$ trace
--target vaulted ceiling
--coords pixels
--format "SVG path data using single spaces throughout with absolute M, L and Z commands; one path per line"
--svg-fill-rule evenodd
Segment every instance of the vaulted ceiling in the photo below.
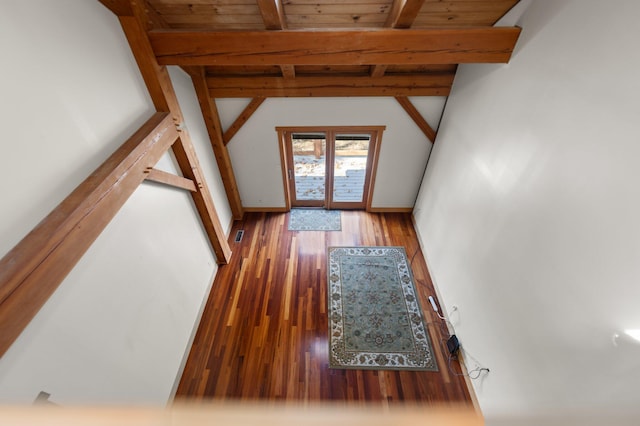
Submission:
M 145 0 L 144 17 L 153 49 L 160 65 L 203 66 L 210 97 L 348 96 L 448 96 L 458 63 L 507 62 L 520 32 L 518 27 L 497 28 L 492 26 L 519 1 L 517 0 L 158 0 Z M 104 0 L 112 8 L 127 7 L 127 2 Z

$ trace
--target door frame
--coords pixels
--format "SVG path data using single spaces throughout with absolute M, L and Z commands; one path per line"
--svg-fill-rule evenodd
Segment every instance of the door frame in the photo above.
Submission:
M 326 180 L 324 205 L 320 207 L 328 209 L 363 209 L 370 212 L 378 161 L 383 132 L 387 126 L 297 126 L 293 127 L 275 127 L 278 134 L 286 211 L 290 210 L 292 206 L 294 177 L 293 168 L 293 153 L 289 152 L 291 133 L 324 133 L 326 137 L 326 148 L 325 157 L 326 165 L 325 176 Z M 368 134 L 371 136 L 368 154 L 362 202 L 357 203 L 349 202 L 332 202 L 334 175 L 333 177 L 334 155 L 334 140 L 337 133 L 343 134 L 348 133 Z

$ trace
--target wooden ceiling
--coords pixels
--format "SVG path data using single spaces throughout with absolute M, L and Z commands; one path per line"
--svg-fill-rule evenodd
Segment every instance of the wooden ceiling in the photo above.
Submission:
M 519 1 L 517 0 L 158 0 L 146 0 L 145 11 L 151 45 L 160 64 L 190 67 L 202 65 L 211 97 L 345 96 L 448 96 L 458 63 L 483 62 L 508 62 L 519 33 L 519 28 L 499 28 L 491 27 Z

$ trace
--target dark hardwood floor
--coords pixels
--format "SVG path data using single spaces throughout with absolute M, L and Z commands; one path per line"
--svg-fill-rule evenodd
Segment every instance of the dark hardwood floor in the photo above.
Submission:
M 446 337 L 441 322 L 429 307 L 428 295 L 435 295 L 409 213 L 375 214 L 357 211 L 342 211 L 342 231 L 323 232 L 313 231 L 288 231 L 288 213 L 248 213 L 244 221 L 235 223 L 230 238 L 233 255 L 230 263 L 219 269 L 176 395 L 176 402 L 186 399 L 207 400 L 257 400 L 375 402 L 386 404 L 403 401 L 433 404 L 452 403 L 472 406 L 463 377 L 451 374 L 443 342 Z M 412 266 L 415 281 L 439 368 L 438 372 L 352 370 L 328 369 L 326 277 L 326 258 L 327 246 L 380 245 L 404 246 Z M 242 241 L 235 244 L 234 239 L 237 229 L 245 230 Z M 451 367 L 455 372 L 461 371 L 458 362 L 452 360 Z

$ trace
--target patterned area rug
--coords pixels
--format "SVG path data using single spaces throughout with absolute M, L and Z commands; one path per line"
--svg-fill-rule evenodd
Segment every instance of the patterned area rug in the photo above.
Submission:
M 289 224 L 288 230 L 299 231 L 337 231 L 341 230 L 341 216 L 340 211 L 334 210 L 312 209 L 292 209 L 290 213 Z
M 328 251 L 330 368 L 413 370 L 438 371 L 429 337 L 427 333 L 404 247 L 330 247 Z

